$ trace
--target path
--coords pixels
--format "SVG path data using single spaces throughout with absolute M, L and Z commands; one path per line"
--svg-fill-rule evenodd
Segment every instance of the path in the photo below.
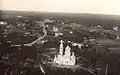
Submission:
M 25 46 L 31 46 L 37 42 L 43 39 L 44 39 L 44 38 L 47 34 L 46 27 L 43 23 L 43 29 L 44 35 L 39 37 L 39 38 L 32 42 L 31 43 L 23 44 Z M 22 46 L 20 43 L 19 45 L 11 45 L 11 47 L 15 46 L 14 47 Z

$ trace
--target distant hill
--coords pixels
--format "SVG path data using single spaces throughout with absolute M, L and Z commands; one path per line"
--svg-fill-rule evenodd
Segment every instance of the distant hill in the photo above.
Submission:
M 3 16 L 4 15 L 19 16 L 17 15 L 21 16 L 25 16 L 38 17 L 46 17 L 61 18 L 68 19 L 73 21 L 74 22 L 75 22 L 86 25 L 91 25 L 89 26 L 94 25 L 98 25 L 99 24 L 106 28 L 111 28 L 111 26 L 116 25 L 120 26 L 120 15 L 109 15 L 95 14 L 81 13 L 60 13 L 56 12 L 58 13 L 54 12 L 37 12 L 23 11 L 12 11 L 0 10 L 0 12 Z

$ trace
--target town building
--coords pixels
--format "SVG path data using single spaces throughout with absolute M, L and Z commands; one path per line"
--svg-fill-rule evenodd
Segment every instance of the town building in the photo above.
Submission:
M 55 37 L 57 37 L 61 35 L 63 35 L 63 33 L 59 31 L 59 29 L 54 26 L 53 25 L 53 30 Z
M 54 25 L 53 28 L 53 32 L 58 32 L 59 31 L 58 28 L 57 29 Z
M 75 57 L 74 52 L 71 53 L 71 51 L 70 52 L 71 48 L 68 46 L 65 48 L 65 51 L 64 51 L 64 47 L 63 47 L 63 40 L 60 41 L 60 48 L 59 48 L 59 54 L 58 55 L 55 55 L 55 57 L 54 57 L 54 63 L 56 63 L 56 64 L 60 64 L 60 65 L 75 65 L 76 62 L 76 57 Z M 64 52 L 63 51 L 64 51 Z M 64 53 L 64 54 L 63 54 Z

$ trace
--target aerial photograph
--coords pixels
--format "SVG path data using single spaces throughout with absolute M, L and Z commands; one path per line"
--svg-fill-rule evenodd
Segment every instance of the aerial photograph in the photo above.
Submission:
M 120 75 L 120 0 L 1 0 L 0 5 L 0 75 Z

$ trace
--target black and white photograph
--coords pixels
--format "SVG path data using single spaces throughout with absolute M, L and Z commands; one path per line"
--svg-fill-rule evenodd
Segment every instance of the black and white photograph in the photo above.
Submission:
M 0 75 L 120 75 L 120 0 L 0 0 Z

